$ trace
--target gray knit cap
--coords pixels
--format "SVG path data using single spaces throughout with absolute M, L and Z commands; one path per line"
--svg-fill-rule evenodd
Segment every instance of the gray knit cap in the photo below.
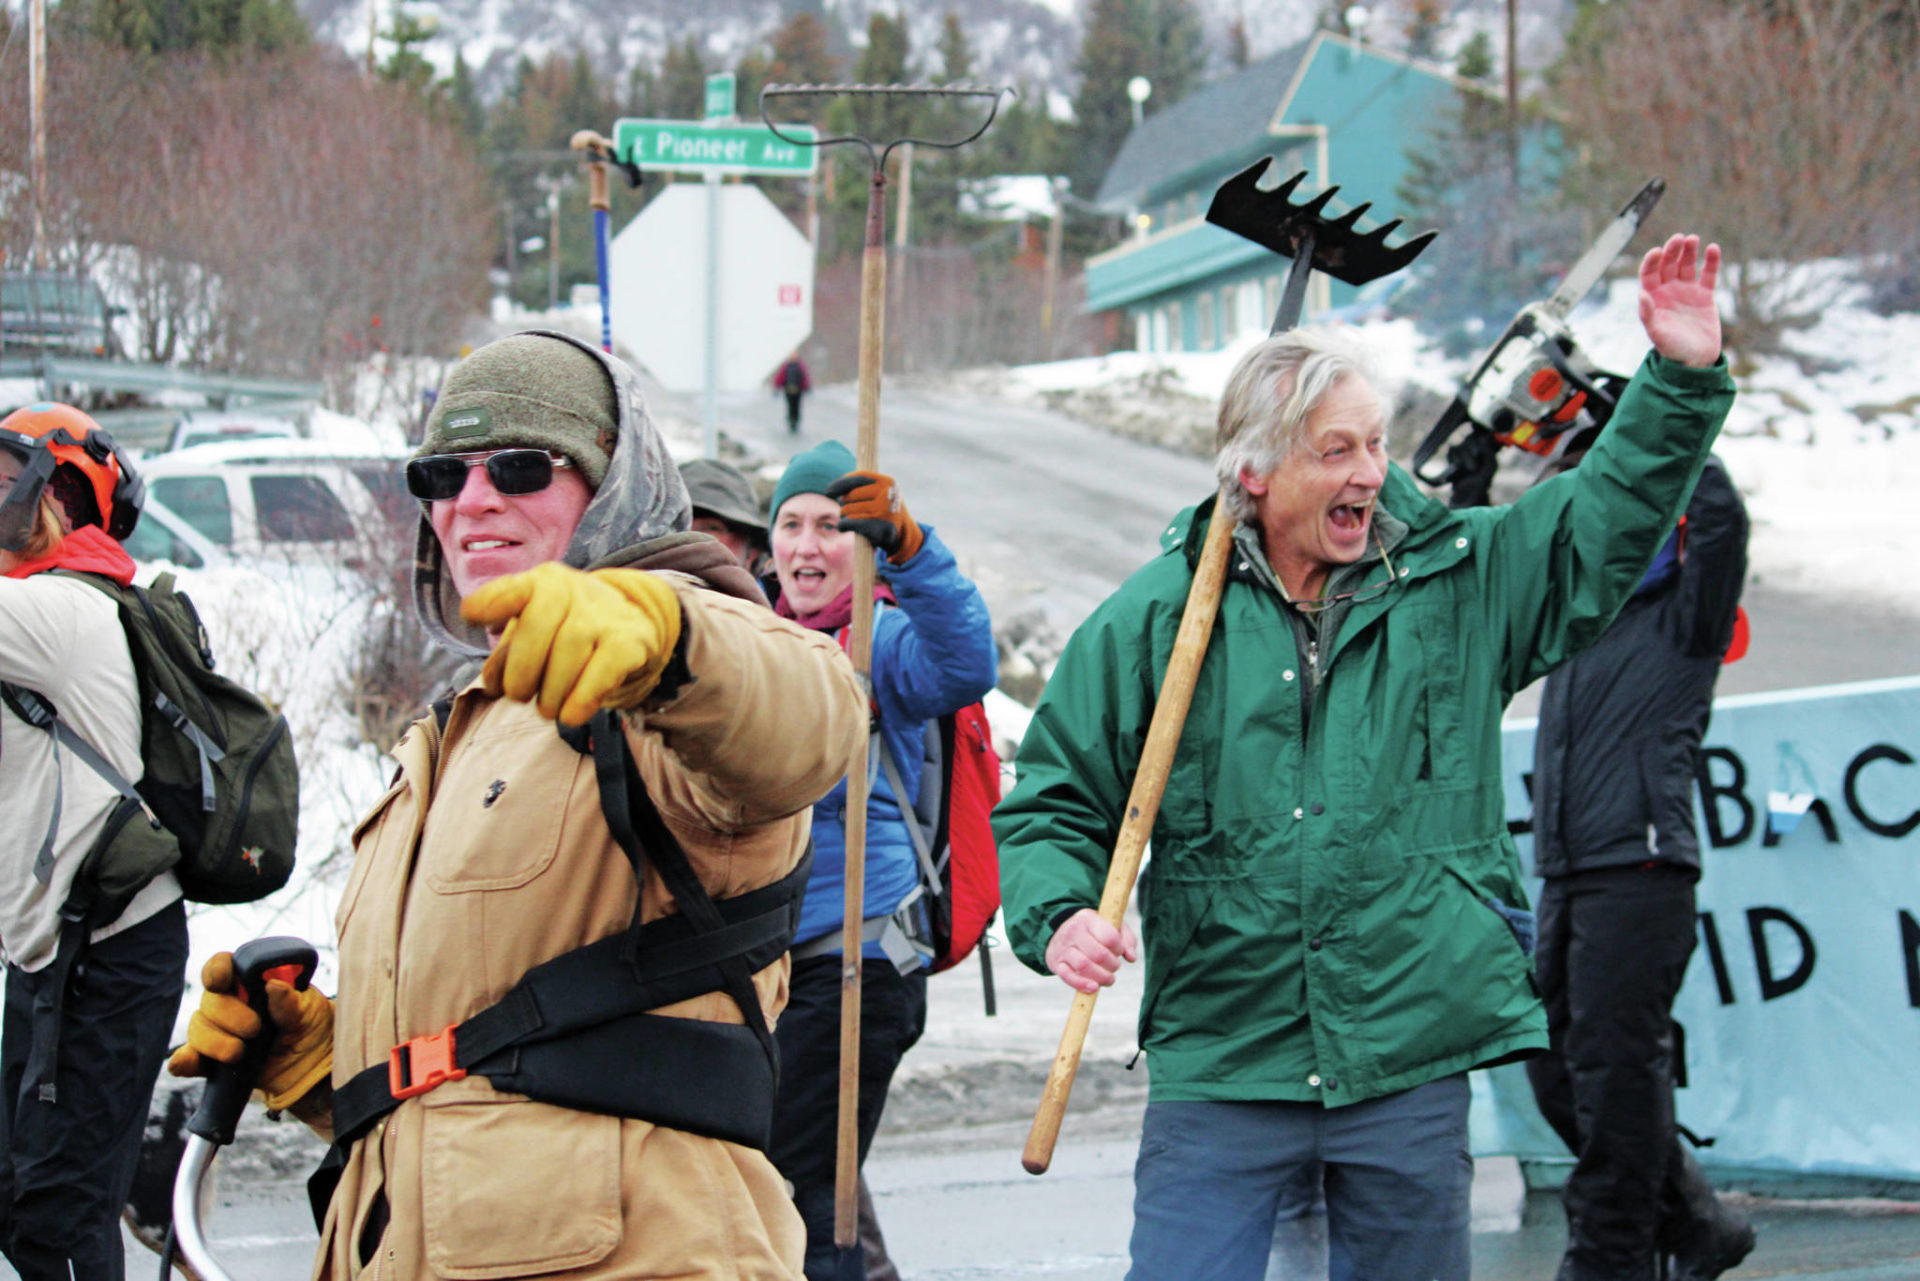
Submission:
M 512 447 L 532 447 L 558 453 L 571 460 L 594 491 L 601 486 L 615 442 L 617 409 L 613 383 L 606 368 L 587 350 L 532 333 L 521 333 L 495 341 L 473 352 L 449 373 L 437 397 L 417 457 L 433 454 L 470 453 Z

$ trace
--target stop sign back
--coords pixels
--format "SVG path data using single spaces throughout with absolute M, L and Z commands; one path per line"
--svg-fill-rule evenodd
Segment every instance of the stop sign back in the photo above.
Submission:
M 705 385 L 708 190 L 704 184 L 674 183 L 653 200 L 612 239 L 609 261 L 612 329 L 616 337 L 670 390 L 693 393 Z M 815 260 L 810 243 L 757 187 L 743 184 L 719 185 L 718 390 L 747 391 L 763 385 L 776 366 L 811 334 Z

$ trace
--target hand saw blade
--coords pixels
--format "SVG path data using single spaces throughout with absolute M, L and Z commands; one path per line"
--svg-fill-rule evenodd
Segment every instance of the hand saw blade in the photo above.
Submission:
M 1656 177 L 1651 179 L 1603 230 L 1568 272 L 1552 295 L 1540 308 L 1562 322 L 1599 280 L 1614 260 L 1630 241 L 1646 217 L 1664 193 L 1666 186 L 1664 178 Z

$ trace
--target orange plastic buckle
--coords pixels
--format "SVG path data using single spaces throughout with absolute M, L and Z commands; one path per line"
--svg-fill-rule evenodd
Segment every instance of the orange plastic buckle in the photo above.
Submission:
M 449 1025 L 442 1033 L 418 1036 L 393 1048 L 389 1060 L 389 1089 L 393 1099 L 402 1100 L 423 1094 L 444 1083 L 464 1079 L 468 1073 L 454 1064 L 455 1049 L 454 1036 L 456 1025 Z

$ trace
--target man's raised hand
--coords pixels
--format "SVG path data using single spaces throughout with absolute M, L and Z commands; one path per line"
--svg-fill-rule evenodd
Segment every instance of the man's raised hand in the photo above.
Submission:
M 1714 296 L 1721 256 L 1718 244 L 1709 244 L 1701 251 L 1699 236 L 1675 234 L 1662 246 L 1648 251 L 1640 265 L 1639 317 L 1651 343 L 1666 359 L 1701 368 L 1713 364 L 1722 351 L 1720 319 Z

